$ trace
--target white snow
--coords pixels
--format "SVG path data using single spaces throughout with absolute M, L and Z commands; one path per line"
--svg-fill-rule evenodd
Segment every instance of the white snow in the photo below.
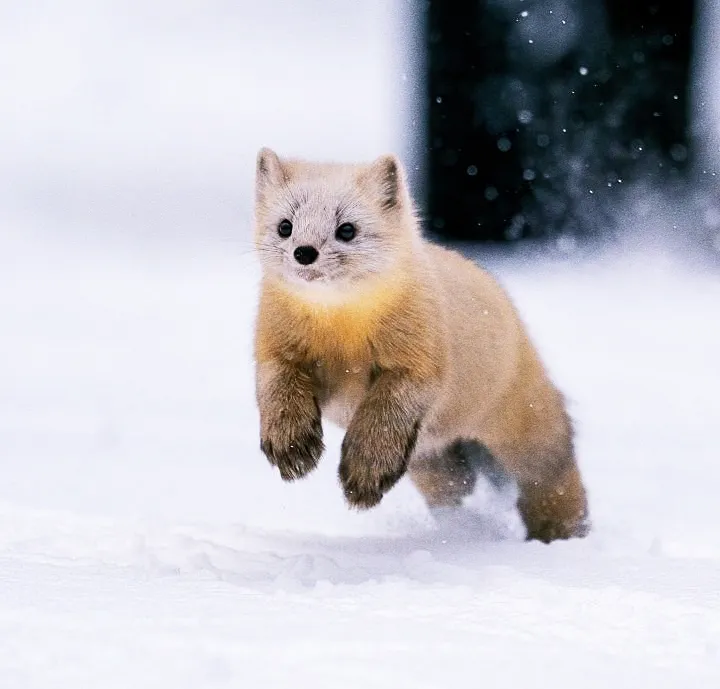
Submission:
M 235 248 L 188 246 L 170 253 L 143 243 L 82 250 L 30 239 L 27 232 L 2 243 L 0 296 L 0 686 L 18 688 L 254 686 L 446 687 L 456 683 L 491 686 L 622 687 L 715 687 L 720 679 L 720 565 L 717 439 L 720 369 L 720 278 L 633 256 L 577 263 L 540 258 L 531 267 L 517 260 L 491 262 L 514 295 L 577 420 L 579 454 L 591 495 L 595 529 L 586 540 L 550 545 L 494 540 L 483 522 L 436 528 L 410 484 L 402 482 L 374 512 L 348 512 L 335 479 L 340 433 L 330 428 L 328 451 L 317 473 L 300 483 L 284 485 L 259 452 L 250 345 L 258 269 L 251 255 Z

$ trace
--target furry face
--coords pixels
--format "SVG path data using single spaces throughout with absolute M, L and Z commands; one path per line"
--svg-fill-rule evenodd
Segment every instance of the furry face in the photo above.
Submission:
M 392 269 L 400 259 L 408 243 L 407 216 L 412 217 L 412 210 L 399 162 L 393 156 L 384 156 L 368 165 L 323 164 L 281 159 L 272 151 L 262 148 L 257 159 L 255 242 L 265 274 L 286 282 L 307 296 L 321 300 L 340 296 Z

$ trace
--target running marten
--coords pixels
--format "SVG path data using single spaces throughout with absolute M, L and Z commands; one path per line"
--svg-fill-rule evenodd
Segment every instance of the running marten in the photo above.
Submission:
M 457 253 L 422 239 L 400 160 L 389 154 L 367 164 L 318 163 L 284 159 L 264 148 L 257 157 L 255 242 L 263 270 L 255 345 L 261 449 L 285 481 L 301 478 L 316 466 L 323 451 L 322 416 L 345 428 L 338 476 L 350 506 L 373 508 L 407 471 L 431 508 L 457 507 L 472 491 L 479 472 L 498 485 L 506 479 L 517 484 L 518 508 L 529 538 L 546 542 L 584 535 L 588 529 L 587 499 L 574 455 L 572 425 L 562 396 L 548 376 L 509 297 L 489 274 Z

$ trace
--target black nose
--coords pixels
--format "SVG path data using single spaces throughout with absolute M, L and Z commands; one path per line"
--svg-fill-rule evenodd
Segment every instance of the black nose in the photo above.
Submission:
M 310 265 L 318 258 L 318 251 L 314 247 L 307 245 L 309 246 L 303 246 L 297 247 L 294 251 L 294 256 L 297 262 L 303 265 Z

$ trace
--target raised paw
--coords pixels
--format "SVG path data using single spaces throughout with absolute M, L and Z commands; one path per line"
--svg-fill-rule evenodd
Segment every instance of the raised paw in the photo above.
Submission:
M 352 506 L 361 509 L 366 509 L 376 506 L 382 499 L 383 495 L 391 489 L 406 472 L 409 456 L 414 446 L 417 429 L 413 428 L 406 437 L 396 434 L 390 434 L 385 439 L 373 434 L 364 435 L 348 433 L 343 441 L 339 471 L 339 476 L 347 502 Z
M 261 449 L 271 464 L 278 468 L 282 479 L 286 481 L 292 481 L 303 477 L 316 467 L 324 450 L 322 426 L 319 411 L 308 420 L 301 422 L 301 417 L 284 414 L 277 423 L 269 424 L 261 439 Z
M 352 465 L 346 462 L 340 462 L 339 475 L 347 502 L 352 506 L 362 509 L 368 509 L 378 504 L 382 499 L 383 495 L 393 487 L 405 472 L 405 465 L 383 472 L 378 472 L 371 468 L 361 469 L 361 464 Z

